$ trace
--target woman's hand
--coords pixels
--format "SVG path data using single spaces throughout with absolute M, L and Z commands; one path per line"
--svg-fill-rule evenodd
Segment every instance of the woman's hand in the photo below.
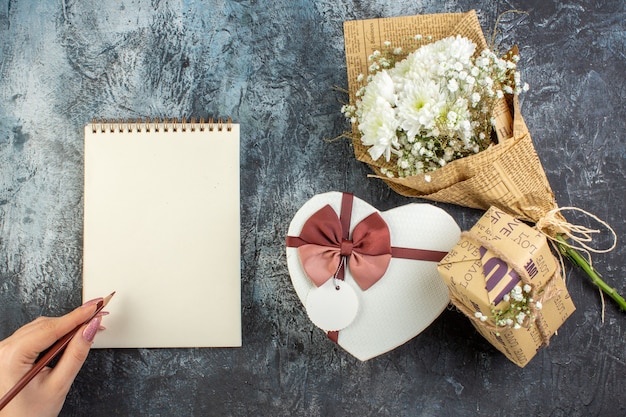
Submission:
M 0 417 L 43 416 L 58 416 L 71 385 L 87 357 L 94 338 L 99 329 L 103 313 L 100 313 L 87 324 L 83 326 L 71 340 L 54 368 L 46 367 L 14 397 L 0 413 Z M 62 317 L 53 318 L 41 317 L 23 326 L 11 336 L 0 342 L 0 397 L 10 390 L 21 377 L 29 371 L 40 354 L 77 326 L 89 319 L 96 309 L 96 304 L 103 299 L 99 298 L 88 302 Z

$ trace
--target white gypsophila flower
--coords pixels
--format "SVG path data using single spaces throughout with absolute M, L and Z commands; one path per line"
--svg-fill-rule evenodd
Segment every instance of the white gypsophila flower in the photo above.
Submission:
M 535 303 L 535 307 L 537 310 L 541 310 L 542 308 L 542 303 L 538 301 Z
M 475 317 L 480 319 L 481 318 L 483 314 L 480 312 L 475 312 L 474 315 Z
M 531 286 L 529 284 L 525 284 L 523 287 L 523 291 L 527 293 L 529 293 L 531 290 Z
M 447 86 L 448 90 L 452 93 L 454 93 L 459 90 L 459 85 L 455 78 L 453 78 L 448 81 Z

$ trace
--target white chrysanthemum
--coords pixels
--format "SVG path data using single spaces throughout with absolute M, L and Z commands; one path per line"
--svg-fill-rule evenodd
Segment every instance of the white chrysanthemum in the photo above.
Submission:
M 390 161 L 392 146 L 397 146 L 397 140 L 396 131 L 398 127 L 398 123 L 395 116 L 395 111 L 390 103 L 379 96 L 372 104 L 367 113 L 362 114 L 360 118 L 361 122 L 358 127 L 362 134 L 361 140 L 364 145 L 369 147 L 368 151 L 373 159 L 377 160 L 384 154 L 386 161 Z
M 451 57 L 455 58 L 459 61 L 468 64 L 476 49 L 476 44 L 467 38 L 457 35 L 452 43 L 452 47 L 449 52 Z
M 387 101 L 391 104 L 394 104 L 395 100 L 395 90 L 394 83 L 387 70 L 383 70 L 374 75 L 369 83 L 363 96 L 361 105 L 367 107 L 369 102 L 375 101 L 379 97 Z
M 406 133 L 408 138 L 413 138 L 421 132 L 432 129 L 435 125 L 436 118 L 440 111 L 441 107 L 445 105 L 445 96 L 440 93 L 439 86 L 431 80 L 427 80 L 420 83 L 414 83 L 405 86 L 404 90 L 398 95 L 397 113 L 399 125 Z

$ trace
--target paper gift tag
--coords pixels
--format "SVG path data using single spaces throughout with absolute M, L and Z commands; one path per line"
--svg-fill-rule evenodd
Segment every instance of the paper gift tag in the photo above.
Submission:
M 321 286 L 313 289 L 308 292 L 305 303 L 305 307 L 308 315 L 312 322 L 318 327 L 326 331 L 339 331 L 349 326 L 356 317 L 358 310 L 358 297 L 354 289 L 348 284 L 344 282 L 336 282 L 331 278 Z
M 459 240 L 460 230 L 454 219 L 444 211 L 430 204 L 410 204 L 382 212 L 354 196 L 349 214 L 349 238 L 336 237 L 339 246 L 329 252 L 324 248 L 313 248 L 312 252 L 316 253 L 323 259 L 330 259 L 332 251 L 351 254 L 345 256 L 344 281 L 338 281 L 341 285 L 350 288 L 355 293 L 356 311 L 352 320 L 349 306 L 339 307 L 336 318 L 324 310 L 323 291 L 335 291 L 332 280 L 334 265 L 328 266 L 330 280 L 316 284 L 311 277 L 311 260 L 305 260 L 306 271 L 301 256 L 305 244 L 300 237 L 308 220 L 322 209 L 327 210 L 329 206 L 337 217 L 342 218 L 342 206 L 345 212 L 344 194 L 337 191 L 315 195 L 296 213 L 289 227 L 286 252 L 291 281 L 299 298 L 311 319 L 315 318 L 316 325 L 326 331 L 339 327 L 337 343 L 347 351 L 360 360 L 367 360 L 396 348 L 419 334 L 438 317 L 449 303 L 448 290 L 437 271 L 437 263 Z M 388 232 L 392 254 L 382 272 L 382 276 L 372 285 L 364 284 L 360 276 L 378 268 L 371 255 L 358 253 L 361 248 L 375 246 L 381 241 L 376 237 L 372 242 L 360 244 L 354 235 L 361 235 L 367 238 L 371 231 L 362 225 L 373 215 L 381 217 Z M 432 260 L 415 260 L 414 255 L 416 249 L 423 250 L 425 259 L 431 256 Z M 337 302 L 330 296 L 326 308 Z M 318 313 L 321 317 L 322 325 L 318 322 Z M 374 222 L 372 227 L 378 228 L 379 224 Z

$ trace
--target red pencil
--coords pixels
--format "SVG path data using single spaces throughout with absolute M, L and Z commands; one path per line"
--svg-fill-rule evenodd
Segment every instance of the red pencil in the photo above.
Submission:
M 75 328 L 60 339 L 42 356 L 35 363 L 32 369 L 25 374 L 0 400 L 0 411 L 48 364 L 59 355 L 79 330 L 84 325 L 90 322 L 108 303 L 115 293 L 114 292 L 97 303 L 96 310 L 88 320 L 77 326 Z

